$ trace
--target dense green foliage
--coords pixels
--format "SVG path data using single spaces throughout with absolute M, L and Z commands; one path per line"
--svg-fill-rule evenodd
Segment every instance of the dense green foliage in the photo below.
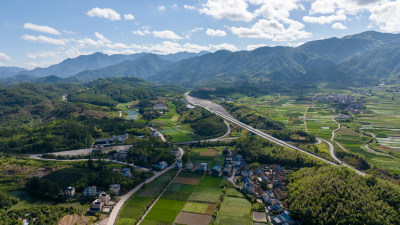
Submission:
M 349 151 L 345 151 L 340 148 L 337 148 L 335 152 L 336 156 L 343 161 L 358 169 L 363 170 L 371 169 L 370 168 L 370 166 L 366 160 L 362 155 L 354 153 Z
M 180 115 L 179 122 L 186 124 L 190 124 L 190 126 L 194 131 L 197 135 L 203 139 L 211 138 L 221 136 L 227 131 L 227 127 L 223 120 L 218 116 L 202 108 L 198 107 L 191 109 L 186 108 L 186 103 L 185 103 L 177 99 L 173 102 L 177 107 L 176 112 Z
M 0 191 L 0 209 L 7 209 L 18 202 L 18 199 L 8 196 L 6 192 Z
M 78 102 L 85 102 L 97 105 L 108 106 L 114 106 L 118 104 L 143 99 L 150 99 L 155 100 L 159 96 L 163 96 L 178 93 L 182 93 L 183 89 L 171 86 L 162 86 L 134 77 L 124 77 L 120 78 L 104 78 L 93 81 L 84 85 L 89 88 L 87 89 L 73 94 L 69 96 L 69 101 Z
M 276 163 L 292 167 L 307 167 L 319 165 L 323 165 L 323 162 L 305 154 L 295 150 L 285 148 L 274 144 L 270 142 L 263 138 L 255 136 L 247 136 L 237 140 L 236 146 L 238 153 L 242 155 L 248 163 L 257 162 L 261 164 L 265 164 Z
M 82 116 L 75 119 L 71 118 L 68 120 L 59 120 L 51 122 L 37 128 L 0 129 L 0 140 L 2 140 L 0 144 L 0 151 L 6 152 L 33 153 L 39 153 L 74 149 L 85 148 L 86 144 L 91 145 L 96 138 L 111 137 L 114 135 L 120 135 L 126 133 L 133 135 L 140 135 L 149 134 L 149 130 L 145 128 L 144 124 L 136 123 L 118 118 L 110 119 L 106 118 L 98 119 Z
M 264 114 L 258 113 L 246 106 L 242 105 L 236 105 L 232 103 L 224 103 L 223 106 L 230 112 L 232 116 L 244 123 L 248 124 L 258 129 L 271 130 L 280 130 L 284 129 L 284 124 L 278 121 L 272 120 L 268 114 Z
M 52 181 L 48 179 L 42 179 L 38 177 L 31 177 L 26 184 L 26 188 L 31 194 L 39 196 L 45 198 L 45 199 L 56 200 L 60 199 L 62 196 L 59 195 L 60 188 L 59 187 L 57 183 Z
M 129 150 L 128 155 L 134 159 L 134 163 L 138 165 L 151 168 L 154 164 L 160 161 L 166 161 L 169 165 L 175 160 L 175 156 L 171 153 L 172 149 L 172 145 L 167 142 L 163 142 L 158 138 L 151 137 L 148 140 L 144 139 L 138 139 L 133 142 L 132 146 Z
M 400 192 L 399 187 L 391 183 L 370 176 L 362 177 L 347 169 L 340 169 L 332 167 L 321 167 L 319 168 L 304 168 L 292 174 L 289 179 L 289 196 L 288 201 L 290 208 L 291 214 L 295 219 L 299 219 L 302 224 L 344 224 L 348 225 L 357 224 L 400 224 Z
M 82 213 L 82 210 L 77 209 L 73 207 L 67 207 L 45 206 L 31 206 L 33 207 L 22 209 L 17 209 L 5 212 L 0 213 L 0 221 L 5 225 L 18 225 L 22 224 L 21 218 L 29 219 L 29 224 L 36 225 L 57 225 L 59 221 L 63 216 L 67 214 L 71 214 Z

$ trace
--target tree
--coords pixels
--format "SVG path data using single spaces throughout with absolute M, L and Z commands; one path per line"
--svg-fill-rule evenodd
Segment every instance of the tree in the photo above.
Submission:
M 249 164 L 249 169 L 259 169 L 260 168 L 260 164 L 258 162 L 254 162 Z

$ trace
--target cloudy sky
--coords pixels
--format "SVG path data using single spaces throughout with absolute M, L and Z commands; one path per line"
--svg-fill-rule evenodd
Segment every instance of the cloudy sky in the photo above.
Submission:
M 393 1 L 389 0 L 264 0 L 150 0 L 143 1 L 126 0 L 4 0 L 0 2 L 0 66 L 17 66 L 26 68 L 45 67 L 79 55 L 100 52 L 108 54 L 130 54 L 140 52 L 150 52 L 162 54 L 174 53 L 182 51 L 197 52 L 204 50 L 213 52 L 222 49 L 233 51 L 242 50 L 251 50 L 261 46 L 274 46 L 279 45 L 296 46 L 307 41 L 332 37 L 340 37 L 369 30 L 394 33 L 400 33 L 400 0 Z

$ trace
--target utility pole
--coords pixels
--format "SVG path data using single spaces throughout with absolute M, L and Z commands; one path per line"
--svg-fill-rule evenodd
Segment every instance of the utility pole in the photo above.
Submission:
M 87 136 L 85 139 L 86 143 L 86 150 L 88 147 L 87 140 Z

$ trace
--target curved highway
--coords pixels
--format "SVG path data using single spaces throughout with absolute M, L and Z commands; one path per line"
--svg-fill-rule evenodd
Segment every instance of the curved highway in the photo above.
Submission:
M 191 104 L 196 105 L 202 107 L 219 116 L 226 120 L 239 126 L 255 134 L 279 145 L 285 147 L 300 151 L 306 154 L 316 158 L 332 165 L 339 166 L 334 163 L 319 156 L 310 153 L 306 151 L 288 143 L 256 129 L 233 118 L 223 107 L 211 101 L 200 99 L 195 97 L 189 96 L 188 91 L 185 95 L 187 101 Z M 366 175 L 366 174 L 345 164 L 341 164 L 353 170 L 362 176 Z

